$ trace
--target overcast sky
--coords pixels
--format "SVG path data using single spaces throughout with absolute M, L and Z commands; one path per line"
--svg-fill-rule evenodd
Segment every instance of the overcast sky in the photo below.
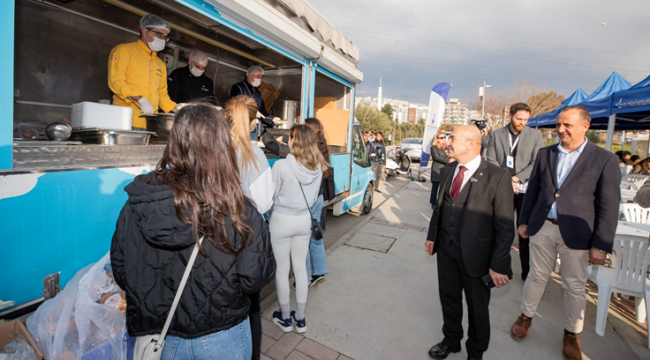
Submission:
M 650 13 L 650 0 L 550 0 L 528 1 L 495 0 L 306 0 L 360 48 L 359 68 L 364 74 L 364 82 L 357 87 L 357 96 L 376 96 L 379 78 L 383 78 L 383 97 L 427 103 L 432 86 L 440 82 L 449 82 L 453 84 L 449 97 L 465 101 L 482 86 L 484 79 L 495 88 L 510 86 L 526 77 L 547 89 L 556 91 L 566 97 L 579 87 L 590 95 L 614 70 L 634 85 L 650 74 L 650 22 L 646 19 Z

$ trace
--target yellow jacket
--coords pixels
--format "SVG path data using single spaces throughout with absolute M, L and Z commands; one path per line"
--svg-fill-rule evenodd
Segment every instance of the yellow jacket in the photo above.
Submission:
M 146 128 L 146 119 L 140 117 L 141 113 L 138 107 L 126 97 L 133 96 L 144 96 L 152 105 L 155 111 L 160 107 L 166 112 L 170 111 L 177 105 L 169 98 L 167 87 L 167 72 L 164 62 L 140 40 L 133 43 L 120 44 L 113 48 L 109 56 L 108 77 L 108 85 L 114 94 L 113 105 L 133 107 L 133 114 L 132 127 Z

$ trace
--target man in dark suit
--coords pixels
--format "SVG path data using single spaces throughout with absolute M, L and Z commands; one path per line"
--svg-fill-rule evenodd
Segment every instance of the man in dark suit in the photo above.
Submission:
M 487 149 L 487 161 L 509 171 L 512 177 L 512 185 L 514 196 L 514 204 L 518 218 L 521 214 L 521 209 L 525 194 L 525 190 L 538 152 L 544 145 L 541 133 L 526 126 L 532 109 L 525 103 L 516 103 L 510 106 L 510 124 L 491 132 Z M 521 277 L 525 281 L 529 271 L 529 239 L 519 236 L 519 254 L 522 270 Z
M 565 359 L 574 360 L 582 359 L 580 343 L 576 336 L 583 328 L 586 299 L 587 264 L 600 264 L 604 262 L 606 253 L 611 252 L 619 213 L 621 175 L 618 165 L 618 159 L 614 154 L 599 147 L 588 141 L 585 136 L 591 121 L 589 113 L 583 106 L 566 106 L 560 113 L 556 122 L 557 133 L 561 144 L 545 147 L 540 150 L 530 178 L 519 222 L 518 233 L 522 236 L 531 236 L 530 245 L 531 271 L 525 283 L 520 309 L 521 314 L 511 329 L 512 338 L 519 341 L 525 340 L 553 267 L 558 252 L 561 260 L 561 274 L 564 297 L 564 339 L 563 355 Z
M 488 347 L 490 335 L 489 311 L 490 291 L 480 278 L 489 274 L 496 287 L 507 285 L 512 274 L 511 267 L 510 247 L 514 238 L 514 211 L 511 175 L 506 171 L 481 159 L 481 134 L 476 126 L 461 126 L 454 129 L 447 143 L 449 156 L 458 160 L 445 166 L 442 172 L 437 206 L 432 216 L 425 245 L 428 255 L 437 254 L 439 293 L 442 306 L 444 323 L 443 328 L 444 339 L 430 349 L 429 354 L 433 359 L 444 359 L 451 353 L 459 352 L 464 332 L 462 326 L 463 308 L 462 295 L 464 291 L 469 313 L 469 327 L 466 347 L 469 359 L 481 359 Z

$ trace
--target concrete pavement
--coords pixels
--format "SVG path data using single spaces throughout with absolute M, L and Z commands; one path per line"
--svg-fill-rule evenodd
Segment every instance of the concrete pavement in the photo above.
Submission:
M 269 320 L 264 323 L 264 352 L 270 359 L 429 359 L 427 352 L 430 347 L 442 339 L 442 314 L 438 294 L 436 257 L 429 257 L 424 250 L 424 242 L 431 212 L 429 197 L 430 183 L 411 182 L 402 177 L 381 185 L 391 195 L 370 214 L 328 249 L 328 265 L 330 272 L 326 277 L 326 281 L 310 289 L 306 315 L 308 330 L 303 336 L 293 333 L 281 334 Z M 563 310 L 560 278 L 555 273 L 549 283 L 527 339 L 522 343 L 510 339 L 509 330 L 518 315 L 523 283 L 519 278 L 520 266 L 515 242 L 511 253 L 515 278 L 506 288 L 493 290 L 490 311 L 492 330 L 490 349 L 484 354 L 484 359 L 561 359 Z M 628 300 L 612 301 L 604 338 L 594 333 L 597 296 L 597 286 L 589 284 L 585 328 L 580 338 L 585 359 L 650 359 L 650 351 L 647 347 L 647 324 L 635 323 L 633 303 Z M 270 320 L 273 312 L 279 308 L 272 294 L 263 303 L 263 318 Z M 463 345 L 463 352 L 449 356 L 448 359 L 465 359 L 467 355 Z

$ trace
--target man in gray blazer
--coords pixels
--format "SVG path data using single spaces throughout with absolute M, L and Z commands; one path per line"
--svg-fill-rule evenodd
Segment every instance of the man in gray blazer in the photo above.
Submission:
M 515 103 L 510 108 L 510 123 L 504 127 L 491 132 L 487 148 L 487 161 L 510 171 L 514 196 L 514 205 L 519 219 L 525 194 L 525 190 L 538 152 L 544 145 L 541 133 L 531 128 L 526 126 L 532 110 L 526 103 Z M 519 236 L 519 253 L 522 271 L 521 279 L 525 281 L 530 268 L 529 251 L 529 238 Z

